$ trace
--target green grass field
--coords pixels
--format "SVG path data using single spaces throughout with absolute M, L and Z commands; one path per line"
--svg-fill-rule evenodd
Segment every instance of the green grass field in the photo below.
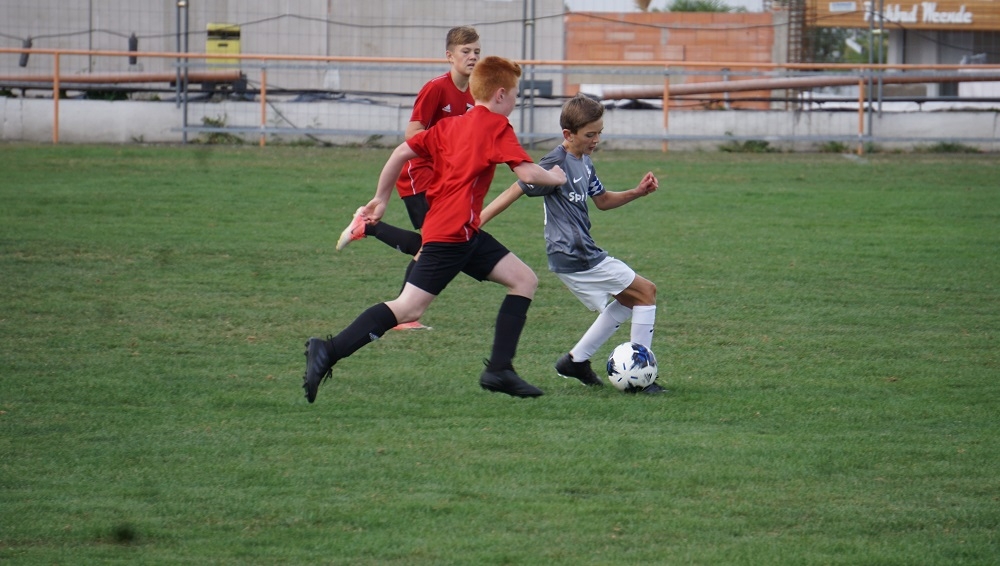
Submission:
M 771 564 L 914 565 L 997 564 L 1000 550 L 1000 162 L 996 155 L 876 155 L 862 160 L 833 155 L 600 152 L 594 158 L 608 188 L 630 189 L 648 169 L 660 176 L 661 191 L 620 210 L 593 213 L 597 241 L 658 285 L 660 304 L 654 343 L 666 396 L 637 398 L 555 377 L 551 364 L 579 338 L 593 318 L 545 267 L 540 200 L 522 199 L 490 225 L 491 232 L 537 270 L 541 283 L 514 364 L 547 395 L 530 401 L 484 392 L 477 385 L 503 288 L 458 278 L 423 317 L 432 332 L 393 332 L 339 363 L 312 406 L 302 397 L 303 343 L 309 336 L 336 333 L 369 305 L 396 296 L 407 258 L 371 239 L 334 252 L 336 238 L 356 207 L 368 201 L 388 150 L 363 149 L 1 145 L 0 150 L 0 336 L 0 562 L 10 564 L 447 564 L 462 565 Z M 395 197 L 386 220 L 405 226 L 405 209 Z M 497 195 L 514 177 L 501 170 L 492 190 Z

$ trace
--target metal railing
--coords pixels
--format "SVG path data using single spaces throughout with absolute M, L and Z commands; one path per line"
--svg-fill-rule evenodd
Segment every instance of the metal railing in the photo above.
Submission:
M 764 139 L 788 141 L 855 141 L 860 155 L 866 143 L 903 139 L 873 134 L 872 118 L 882 110 L 885 84 L 1000 81 L 1000 65 L 933 65 L 785 64 L 667 61 L 580 61 L 520 60 L 527 86 L 519 112 L 520 136 L 529 141 L 553 136 L 553 123 L 541 131 L 536 130 L 535 110 L 559 104 L 566 92 L 580 90 L 584 80 L 603 80 L 600 96 L 607 100 L 660 100 L 661 126 L 657 131 L 617 131 L 614 138 L 658 141 L 665 152 L 670 141 Z M 400 70 L 441 69 L 440 59 L 274 55 L 260 54 L 226 54 L 225 58 L 239 61 L 231 69 L 208 64 L 219 55 L 195 53 L 0 48 L 0 53 L 52 57 L 51 74 L 0 76 L 0 88 L 51 89 L 53 107 L 52 142 L 60 143 L 60 94 L 67 89 L 136 88 L 141 84 L 169 84 L 176 93 L 176 103 L 182 111 L 179 129 L 186 143 L 188 134 L 225 132 L 258 137 L 258 143 L 265 146 L 269 135 L 356 135 L 379 136 L 402 135 L 403 126 L 389 127 L 360 123 L 343 127 L 312 126 L 291 127 L 272 124 L 278 111 L 274 99 L 305 92 L 333 92 L 328 89 L 274 89 L 269 74 L 294 71 L 317 74 L 331 69 L 378 73 Z M 693 100 L 723 101 L 725 107 L 757 101 L 769 108 L 783 104 L 786 110 L 801 111 L 806 108 L 795 93 L 831 86 L 849 86 L 856 89 L 857 97 L 850 103 L 857 115 L 856 131 L 784 135 L 749 132 L 723 135 L 671 131 L 671 115 L 686 111 L 681 107 Z M 240 81 L 243 85 L 239 93 L 244 104 L 259 106 L 258 120 L 251 124 L 189 124 L 188 104 L 197 93 L 191 90 L 193 84 L 227 85 L 230 90 Z M 174 73 L 102 73 L 63 75 L 60 62 L 66 57 L 155 58 L 174 60 Z M 373 93 L 347 90 L 349 94 L 412 100 L 413 93 Z M 964 139 L 997 144 L 995 136 Z M 541 98 L 551 90 L 555 98 Z M 992 101 L 989 97 L 977 97 L 978 101 Z

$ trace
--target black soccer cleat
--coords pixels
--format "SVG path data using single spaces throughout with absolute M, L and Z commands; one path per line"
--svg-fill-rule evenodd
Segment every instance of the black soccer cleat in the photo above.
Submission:
M 542 390 L 525 381 L 511 368 L 495 371 L 484 370 L 480 378 L 480 384 L 483 389 L 488 391 L 504 393 L 516 397 L 528 398 L 529 397 L 537 397 L 544 394 Z
M 639 393 L 644 394 L 657 394 L 666 393 L 669 391 L 659 385 L 655 381 L 639 391 Z
M 655 381 L 643 388 L 632 385 L 621 391 L 626 394 L 648 394 L 652 395 L 666 393 L 670 391 L 658 385 Z
M 330 361 L 330 357 L 324 339 L 312 337 L 305 343 L 306 369 L 303 380 L 303 387 L 305 391 L 305 395 L 309 403 L 314 403 L 320 383 L 331 377 L 334 363 Z
M 569 377 L 576 378 L 585 385 L 590 386 L 604 386 L 603 382 L 591 368 L 590 360 L 586 360 L 582 362 L 574 362 L 568 352 L 560 358 L 554 366 L 558 374 L 564 377 Z

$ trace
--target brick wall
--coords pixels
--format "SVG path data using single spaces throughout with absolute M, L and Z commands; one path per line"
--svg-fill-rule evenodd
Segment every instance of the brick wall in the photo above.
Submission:
M 722 69 L 728 62 L 751 63 L 771 63 L 775 37 L 772 13 L 595 13 L 579 12 L 566 15 L 566 41 L 565 58 L 571 60 L 631 61 L 719 62 Z M 565 93 L 572 95 L 579 91 L 580 84 L 607 84 L 612 80 L 597 73 L 575 72 L 566 75 Z M 737 108 L 768 109 L 768 102 L 739 101 L 741 99 L 767 97 L 770 91 L 747 91 L 727 95 L 731 106 Z M 722 95 L 718 94 L 716 101 L 671 100 L 671 108 L 685 108 L 700 109 L 722 105 Z M 699 75 L 672 76 L 671 84 L 725 80 L 722 75 Z M 635 85 L 663 84 L 663 75 L 634 76 Z M 616 76 L 613 81 L 633 81 L 633 76 Z M 649 70 L 663 69 L 662 65 L 648 67 Z

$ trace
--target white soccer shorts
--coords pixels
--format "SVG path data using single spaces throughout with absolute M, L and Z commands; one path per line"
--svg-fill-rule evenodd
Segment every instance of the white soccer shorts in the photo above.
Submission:
M 609 302 L 610 298 L 622 292 L 632 283 L 636 276 L 635 271 L 622 261 L 609 256 L 596 266 L 586 271 L 570 273 L 555 273 L 559 278 L 576 297 L 589 309 L 600 313 Z

